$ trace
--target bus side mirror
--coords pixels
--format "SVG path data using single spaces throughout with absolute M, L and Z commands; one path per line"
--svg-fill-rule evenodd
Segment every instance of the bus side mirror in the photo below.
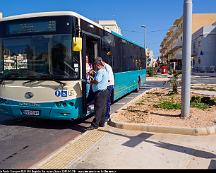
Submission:
M 73 51 L 78 52 L 82 51 L 82 38 L 80 37 L 73 37 L 73 42 L 72 49 Z

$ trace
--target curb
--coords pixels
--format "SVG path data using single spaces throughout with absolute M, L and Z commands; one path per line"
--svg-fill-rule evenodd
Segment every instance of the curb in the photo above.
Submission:
M 181 134 L 182 135 L 200 136 L 204 136 L 216 134 L 216 126 L 200 128 L 192 128 L 174 127 L 160 126 L 148 125 L 141 123 L 126 123 L 113 121 L 112 118 L 115 114 L 115 113 L 111 115 L 111 120 L 108 124 L 113 127 L 121 129 L 132 130 L 142 131 L 160 133 Z M 132 103 L 136 102 L 138 100 L 144 95 L 149 92 L 151 92 L 158 89 L 159 88 L 155 88 L 148 90 L 131 101 L 129 102 L 117 111 L 116 113 L 121 111 L 127 107 Z
M 201 128 L 187 128 L 175 127 L 157 126 L 141 124 L 130 123 L 126 123 L 116 122 L 111 120 L 109 123 L 110 126 L 121 129 L 132 130 L 142 131 L 159 133 L 163 133 L 178 134 L 184 135 L 199 136 L 204 136 L 216 134 L 216 126 Z

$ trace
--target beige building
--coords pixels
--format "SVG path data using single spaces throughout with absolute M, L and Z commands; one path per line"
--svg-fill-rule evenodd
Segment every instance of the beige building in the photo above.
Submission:
M 204 73 L 215 73 L 216 71 L 216 25 L 212 25 L 208 26 L 205 26 L 201 28 L 193 34 L 192 41 L 192 47 L 193 65 L 193 69 L 192 67 L 193 72 Z
M 115 32 L 121 35 L 122 35 L 120 27 L 118 26 L 116 21 L 114 20 L 100 20 L 96 22 L 98 23 L 104 27 L 105 28 Z
M 167 63 L 171 65 L 174 69 L 180 70 L 182 66 L 182 55 L 183 35 L 183 19 L 182 17 L 180 18 L 175 20 L 175 21 L 167 33 L 160 46 L 161 59 L 163 63 Z M 207 25 L 211 25 L 216 22 L 216 14 L 212 14 L 208 13 L 210 14 L 193 14 L 192 19 L 193 20 L 192 25 L 192 33 L 194 33 L 200 29 L 202 27 Z

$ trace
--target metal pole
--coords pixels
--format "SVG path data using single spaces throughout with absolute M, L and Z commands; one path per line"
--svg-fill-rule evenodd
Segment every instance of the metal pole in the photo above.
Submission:
M 144 47 L 146 50 L 146 25 L 144 28 L 145 31 L 144 32 Z
M 144 48 L 146 51 L 146 25 L 144 25 L 140 26 L 144 28 Z
M 184 0 L 184 7 L 183 26 L 183 50 L 182 65 L 183 63 L 182 70 L 182 91 L 181 100 L 182 104 L 181 113 L 182 118 L 186 118 L 190 116 L 190 95 L 191 75 L 191 54 L 192 34 L 192 0 Z

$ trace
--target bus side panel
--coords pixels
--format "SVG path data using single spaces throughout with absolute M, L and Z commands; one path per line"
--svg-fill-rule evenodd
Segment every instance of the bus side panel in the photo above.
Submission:
M 141 79 L 141 86 L 144 86 L 146 82 L 146 69 L 142 70 L 141 70 L 139 74 L 139 75 Z
M 143 86 L 146 80 L 146 70 L 139 70 L 137 71 L 131 71 L 127 72 L 117 73 L 114 74 L 115 78 L 114 96 L 114 100 L 116 100 L 133 91 L 138 88 L 138 80 L 140 75 L 141 81 L 141 86 Z

